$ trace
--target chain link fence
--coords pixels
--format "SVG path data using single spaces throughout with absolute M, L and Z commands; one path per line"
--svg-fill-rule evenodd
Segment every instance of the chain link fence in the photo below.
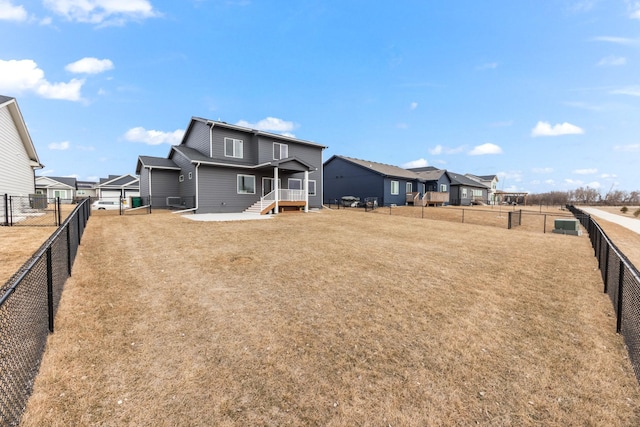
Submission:
M 26 263 L 0 289 L 0 426 L 18 426 L 35 381 L 47 340 L 48 334 L 54 331 L 54 318 L 66 280 L 70 275 L 81 238 L 91 213 L 89 199 L 80 202 L 67 219 Z
M 637 269 L 609 238 L 598 223 L 588 214 L 572 205 L 566 206 L 580 222 L 587 231 L 594 251 L 594 255 L 597 259 L 604 285 L 604 291 L 611 299 L 616 315 L 616 331 L 622 334 L 628 349 L 630 359 L 637 378 L 640 383 L 640 274 Z
M 61 201 L 58 197 L 49 199 L 44 195 L 35 194 L 28 196 L 11 196 L 3 193 L 0 197 L 0 225 L 5 226 L 58 226 L 61 222 Z

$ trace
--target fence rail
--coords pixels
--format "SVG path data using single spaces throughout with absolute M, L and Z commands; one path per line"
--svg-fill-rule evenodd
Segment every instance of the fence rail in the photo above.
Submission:
M 48 334 L 54 331 L 54 320 L 64 285 L 71 271 L 85 227 L 91 213 L 89 199 L 85 199 L 78 205 L 64 222 L 28 261 L 0 289 L 0 426 L 18 426 L 32 390 L 46 344 Z
M 587 230 L 601 274 L 604 286 L 604 291 L 611 299 L 616 315 L 616 331 L 623 336 L 636 377 L 640 383 L 640 275 L 637 269 L 610 239 L 597 222 L 588 214 L 572 205 L 566 206 Z

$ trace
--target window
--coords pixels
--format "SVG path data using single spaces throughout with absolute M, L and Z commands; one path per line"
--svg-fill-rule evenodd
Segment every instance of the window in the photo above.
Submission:
M 474 198 L 482 197 L 483 195 L 483 193 L 481 189 L 472 189 L 472 194 Z
M 228 138 L 224 138 L 225 146 L 225 157 L 242 158 L 243 156 L 243 141 L 238 139 Z
M 461 196 L 462 198 L 466 198 L 468 197 L 467 194 L 467 188 L 462 187 L 464 188 L 461 189 Z
M 447 192 L 447 185 L 445 184 L 440 184 L 440 192 Z
M 273 159 L 275 160 L 286 159 L 288 156 L 288 145 L 274 142 L 273 145 Z
M 406 193 L 412 193 L 412 184 L 411 182 L 407 182 L 406 185 Z
M 392 180 L 390 184 L 391 184 L 391 195 L 398 195 L 399 193 L 399 181 L 394 181 Z
M 183 182 L 184 180 L 184 175 L 180 174 L 182 175 L 179 175 L 179 182 Z
M 54 197 L 58 198 L 58 197 L 62 199 L 66 199 L 66 194 L 67 196 L 66 190 L 54 190 Z
M 249 175 L 242 175 L 238 174 L 237 177 L 237 194 L 255 194 L 255 187 L 256 189 L 255 180 L 255 176 Z
M 291 178 L 289 179 L 288 180 L 288 189 L 293 190 L 301 190 L 302 188 L 302 180 L 300 179 L 295 179 Z
M 315 196 L 316 194 L 316 181 L 314 180 L 309 180 L 308 183 L 308 195 L 311 196 Z
M 188 179 L 191 180 L 193 176 L 193 174 L 194 173 L 190 172 L 188 174 Z

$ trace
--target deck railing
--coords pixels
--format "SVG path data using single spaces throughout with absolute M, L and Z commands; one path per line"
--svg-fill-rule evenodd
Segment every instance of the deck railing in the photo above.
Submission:
M 263 210 L 269 206 L 276 201 L 276 193 L 277 195 L 277 201 L 305 201 L 305 190 L 285 189 L 279 189 L 271 192 L 261 197 L 260 202 L 261 210 Z

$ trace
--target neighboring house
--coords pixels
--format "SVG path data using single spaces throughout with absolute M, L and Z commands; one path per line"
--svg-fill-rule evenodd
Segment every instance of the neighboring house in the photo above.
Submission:
M 454 205 L 466 206 L 474 204 L 486 204 L 488 200 L 489 187 L 464 175 L 451 172 L 448 173 L 451 178 L 450 203 Z
M 140 176 L 140 190 L 143 200 L 150 200 L 152 206 L 165 207 L 179 207 L 195 213 L 220 213 L 249 211 L 263 213 L 314 208 L 321 208 L 323 188 L 322 175 L 322 152 L 326 147 L 312 142 L 197 117 L 192 117 L 181 143 L 171 148 L 167 158 L 139 156 L 135 172 Z
M 471 174 L 466 174 L 466 176 L 481 183 L 485 185 L 489 188 L 488 193 L 487 199 L 489 204 L 493 205 L 498 203 L 499 199 L 497 195 L 497 185 L 499 180 L 497 175 L 486 175 L 478 176 Z
M 457 205 L 469 205 L 473 203 L 486 203 L 489 188 L 485 185 L 464 176 L 433 167 L 427 167 L 406 169 L 396 166 L 342 156 L 334 155 L 324 163 L 324 174 L 325 200 L 331 202 L 340 201 L 343 196 L 351 196 L 359 198 L 361 202 L 368 198 L 377 198 L 378 205 L 402 205 L 409 204 L 426 206 L 450 204 Z
M 51 199 L 60 198 L 61 203 L 73 203 L 75 200 L 77 188 L 77 183 L 76 178 L 70 177 L 62 177 L 38 176 L 35 183 L 36 189 L 36 194 L 40 194 L 46 196 L 47 199 Z
M 15 98 L 0 95 L 0 195 L 7 194 L 11 196 L 27 196 L 35 193 L 35 170 L 43 168 L 38 156 Z
M 94 198 L 97 196 L 97 191 L 96 187 L 98 183 L 90 181 L 77 181 L 76 183 L 77 187 L 76 196 L 77 199 L 81 199 L 89 197 Z
M 337 155 L 334 155 L 324 163 L 324 178 L 325 200 L 331 202 L 340 201 L 343 196 L 351 196 L 359 198 L 361 202 L 368 198 L 376 198 L 378 205 L 405 205 L 407 201 L 407 193 L 424 192 L 424 183 L 417 173 L 406 169 L 391 165 Z
M 122 200 L 125 205 L 131 206 L 129 198 L 140 196 L 139 178 L 129 174 L 124 175 L 110 175 L 106 178 L 101 178 L 99 182 L 95 187 L 97 198 L 105 200 Z

